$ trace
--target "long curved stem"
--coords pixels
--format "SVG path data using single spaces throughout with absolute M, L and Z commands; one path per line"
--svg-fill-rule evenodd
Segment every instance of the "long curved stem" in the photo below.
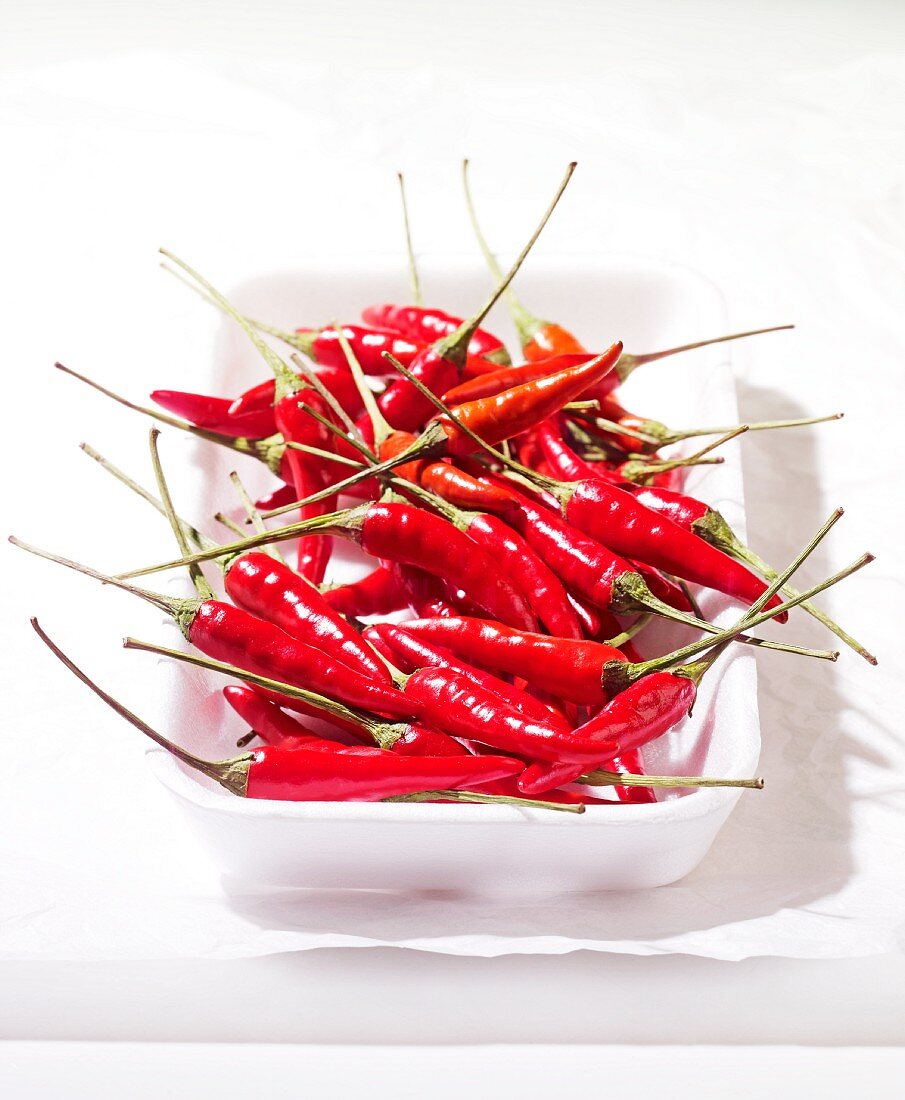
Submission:
M 95 461 L 105 470 L 143 499 L 158 511 L 161 515 L 166 516 L 166 510 L 161 500 L 131 478 L 88 444 L 83 442 L 79 445 L 83 452 Z M 214 541 L 183 519 L 178 520 L 189 541 L 200 548 L 213 548 L 217 546 Z
M 465 158 L 462 165 L 462 178 L 466 204 L 472 227 L 480 249 L 491 272 L 498 282 L 502 280 L 503 272 L 482 232 L 477 216 L 471 192 L 468 173 L 469 161 Z M 533 334 L 545 322 L 528 311 L 511 287 L 507 287 L 504 293 L 506 303 L 522 344 L 529 342 Z
M 180 614 L 198 601 L 180 599 L 149 591 L 129 583 L 123 578 L 110 576 L 99 572 L 90 567 L 44 550 L 10 535 L 7 540 L 13 545 L 29 553 L 92 578 L 104 584 L 108 584 L 137 596 L 161 610 L 179 620 Z
M 495 303 L 505 292 L 546 225 L 567 186 L 578 163 L 571 161 L 555 195 L 534 232 L 507 273 L 498 284 L 479 311 L 469 320 L 465 322 L 449 337 L 437 344 L 438 353 L 447 358 L 451 355 L 460 355 L 463 363 L 469 341 Z
M 188 540 L 175 511 L 169 489 L 160 460 L 158 447 L 159 429 L 151 428 L 149 434 L 149 442 L 152 464 L 165 515 L 171 527 L 181 554 L 187 557 L 191 552 Z M 214 593 L 199 565 L 194 563 L 187 566 L 188 572 L 197 593 L 202 600 L 214 598 Z
M 410 284 L 413 296 L 413 303 L 420 308 L 423 304 L 420 280 L 414 253 L 406 195 L 404 177 L 402 172 L 398 172 L 397 177 L 399 185 L 403 216 L 406 247 L 409 269 Z
M 158 421 L 201 438 L 230 448 L 253 457 L 260 457 L 258 441 L 240 437 L 233 437 L 199 427 L 188 422 L 168 415 L 153 408 L 139 405 L 57 361 L 55 368 L 87 385 L 93 389 L 103 394 L 124 407 L 150 417 Z
M 173 262 L 200 285 L 217 304 L 225 312 L 241 327 L 272 371 L 277 384 L 277 399 L 297 390 L 300 384 L 297 376 L 291 369 L 266 343 L 247 319 L 232 306 L 225 297 L 202 276 L 182 260 L 164 248 L 160 248 L 159 252 Z
M 239 795 L 244 795 L 243 771 L 247 776 L 247 768 L 242 766 L 254 759 L 251 753 L 229 761 L 213 762 L 198 757 L 160 734 L 89 678 L 52 640 L 43 629 L 36 618 L 32 616 L 30 623 L 41 640 L 62 663 L 86 686 L 108 706 L 159 746 L 188 766 L 203 773 Z

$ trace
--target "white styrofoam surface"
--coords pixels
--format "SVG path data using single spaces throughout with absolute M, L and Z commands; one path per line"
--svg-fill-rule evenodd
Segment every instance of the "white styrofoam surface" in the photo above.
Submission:
M 154 771 L 181 803 L 191 824 L 237 888 L 259 884 L 321 888 L 428 889 L 532 893 L 650 888 L 680 879 L 700 862 L 741 793 L 738 789 L 720 788 L 665 792 L 655 805 L 589 806 L 582 816 L 511 807 L 263 802 L 237 799 L 155 750 L 148 754 Z M 707 281 L 680 268 L 628 259 L 527 262 L 524 295 L 551 303 L 547 308 L 597 348 L 620 338 L 636 352 L 660 348 L 680 317 L 686 341 L 724 333 L 726 312 L 719 294 Z M 760 746 L 753 655 L 742 646 L 731 649 L 702 683 L 693 716 L 645 750 L 645 765 L 651 773 L 745 777 L 754 773 Z M 321 317 L 353 317 L 387 285 L 395 268 L 373 260 L 339 265 L 308 264 L 292 272 L 254 279 L 229 295 L 244 312 L 288 328 Z M 638 373 L 628 392 L 673 424 L 733 424 L 737 413 L 726 344 L 656 363 Z M 239 724 L 219 698 L 219 678 L 185 666 L 167 667 L 172 733 L 202 755 L 232 756 Z M 446 307 L 467 312 L 486 294 L 487 277 L 478 265 L 449 257 L 423 257 L 419 262 L 425 284 Z M 261 376 L 261 357 L 230 321 L 212 358 L 210 392 L 236 393 Z M 741 529 L 742 493 L 737 451 L 730 451 L 726 464 L 693 470 L 689 486 L 719 507 Z M 207 515 L 228 500 L 222 454 L 206 444 L 198 449 L 205 476 L 191 515 Z M 694 635 L 672 627 L 651 630 L 638 641 L 646 655 L 663 652 Z M 328 579 L 344 580 L 367 567 L 360 554 L 339 553 Z M 703 595 L 706 615 L 731 617 L 732 602 L 716 594 Z M 269 477 L 262 467 L 254 487 L 264 492 Z M 507 325 L 499 315 L 490 323 Z

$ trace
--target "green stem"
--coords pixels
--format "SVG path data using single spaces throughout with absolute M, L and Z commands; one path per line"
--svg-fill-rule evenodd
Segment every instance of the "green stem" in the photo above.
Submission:
M 765 781 L 761 778 L 740 779 L 691 776 L 671 776 L 637 775 L 600 770 L 596 770 L 579 778 L 577 782 L 588 785 L 599 786 L 639 786 L 655 788 L 707 787 L 712 788 L 719 787 L 757 789 L 763 789 Z
M 226 298 L 194 269 L 166 249 L 160 248 L 159 252 L 173 262 L 205 290 L 221 309 L 225 312 L 241 327 L 273 373 L 276 383 L 275 399 L 278 401 L 283 397 L 298 391 L 301 384 L 299 378 L 291 369 L 262 339 L 250 322 L 231 305 Z
M 719 512 L 709 509 L 705 516 L 693 525 L 694 531 L 707 541 L 749 566 L 768 581 L 777 578 L 777 572 L 756 553 L 740 541 Z M 827 614 L 808 601 L 801 604 L 802 609 L 822 624 L 869 663 L 876 666 L 878 662 L 877 657 L 849 634 Z M 785 595 L 791 597 L 799 595 L 799 591 L 789 584 L 784 584 L 780 590 Z
M 149 444 L 152 464 L 165 515 L 174 535 L 181 554 L 186 557 L 192 552 L 182 524 L 176 514 L 161 462 L 158 447 L 159 431 L 156 427 L 149 430 Z M 201 600 L 214 599 L 214 592 L 198 564 L 191 564 L 187 568 L 191 581 Z
M 376 462 L 377 457 L 364 441 L 357 429 L 354 435 L 349 435 L 309 405 L 304 405 L 303 411 L 323 426 L 333 435 L 350 445 L 366 458 L 369 463 Z M 302 502 L 289 506 L 293 508 L 301 506 Z
M 253 328 L 276 338 L 306 355 L 311 356 L 317 335 L 316 331 L 302 333 L 286 331 L 270 324 L 246 317 L 245 319 Z M 174 269 L 165 263 L 161 263 L 161 268 L 170 275 L 177 279 L 190 289 L 208 304 L 222 311 L 223 307 L 217 301 L 189 279 L 180 271 Z
M 624 666 L 627 673 L 627 681 L 631 682 L 641 676 L 679 663 L 695 655 L 736 636 L 737 628 L 733 627 L 719 635 L 713 636 L 656 659 L 633 666 Z M 749 629 L 790 610 L 823 591 L 838 583 L 875 560 L 874 555 L 868 553 L 863 555 L 850 565 L 819 584 L 773 609 L 761 613 L 746 621 L 745 628 Z M 619 669 L 614 669 L 611 677 L 614 681 L 619 678 Z
M 225 761 L 214 762 L 201 759 L 160 734 L 89 678 L 50 638 L 41 627 L 37 619 L 33 617 L 30 622 L 38 636 L 57 658 L 84 684 L 108 706 L 159 746 L 188 766 L 215 780 L 236 795 L 244 796 L 246 789 L 248 766 L 253 759 L 253 754 L 248 754 Z
M 618 365 L 621 380 L 639 366 L 688 351 L 721 343 L 734 341 L 752 336 L 793 329 L 795 325 L 787 324 L 730 334 L 719 337 L 673 347 L 656 352 L 639 355 L 623 355 Z
M 162 515 L 166 516 L 166 510 L 161 500 L 131 478 L 88 444 L 83 442 L 79 447 L 105 470 L 130 489 L 152 506 Z M 200 548 L 214 548 L 217 544 L 185 520 L 178 519 L 183 531 L 190 542 Z
M 403 172 L 398 172 L 397 177 L 399 185 L 403 214 L 405 238 L 409 269 L 409 274 L 414 304 L 420 308 L 423 303 L 420 281 L 413 248 Z
M 571 162 L 568 167 L 554 197 L 534 232 L 503 279 L 498 284 L 484 304 L 472 318 L 466 321 L 452 334 L 435 345 L 438 355 L 460 365 L 465 362 L 468 344 L 475 332 L 498 299 L 503 295 L 546 225 L 567 186 L 576 167 L 576 162 Z
M 366 412 L 371 422 L 374 435 L 375 445 L 379 449 L 380 445 L 392 434 L 393 430 L 382 413 L 374 393 L 367 383 L 366 376 L 356 355 L 340 326 L 334 321 L 333 326 Z M 372 456 L 376 459 L 376 453 Z
M 13 545 L 29 553 L 70 569 L 99 581 L 135 595 L 175 618 L 181 627 L 185 619 L 194 614 L 199 604 L 198 599 L 181 599 L 153 592 L 128 583 L 124 579 L 103 574 L 85 565 L 52 553 L 27 543 L 11 535 L 7 539 Z
M 543 327 L 546 323 L 528 311 L 512 289 L 507 287 L 504 294 L 508 309 L 522 345 L 528 344 L 539 328 Z M 482 232 L 478 221 L 469 183 L 468 172 L 469 161 L 465 159 L 462 166 L 462 175 L 467 209 L 476 239 L 490 271 L 498 282 L 502 280 L 502 271 Z
M 753 432 L 815 425 L 828 422 L 837 421 L 844 417 L 844 413 L 840 412 L 826 416 L 807 418 L 801 418 L 751 423 L 747 424 L 747 430 Z M 732 430 L 724 427 L 722 428 L 710 428 L 690 429 L 682 431 L 670 432 L 659 440 L 661 446 L 665 446 L 691 438 L 721 434 Z
M 414 803 L 444 801 L 501 805 L 509 805 L 529 809 L 545 809 L 580 814 L 585 812 L 585 804 L 556 803 L 548 801 L 509 796 L 494 795 L 471 791 L 453 790 L 436 790 L 388 797 L 380 800 L 387 803 L 410 802 Z
M 346 412 L 336 397 L 331 393 L 309 365 L 305 363 L 297 353 L 293 352 L 290 359 L 299 372 L 333 412 L 346 429 L 350 436 L 364 444 L 364 439 L 358 428 Z
M 186 421 L 164 414 L 153 408 L 141 406 L 58 362 L 55 367 L 115 401 L 122 406 L 205 440 L 212 442 L 241 454 L 255 458 L 263 463 L 279 477 L 281 461 L 285 450 L 285 443 L 281 434 L 277 433 L 264 438 L 233 437 L 212 430 L 201 428 Z
M 326 459 L 341 465 L 349 466 L 361 469 L 369 465 L 366 463 L 313 446 L 307 444 L 293 443 L 287 443 L 287 447 L 296 450 Z M 298 507 L 294 503 L 291 508 Z
M 383 722 L 375 715 L 351 709 L 342 704 L 306 689 L 256 674 L 236 666 L 197 655 L 128 637 L 123 640 L 123 648 L 151 653 L 248 682 L 258 687 L 299 700 L 340 720 L 360 727 L 370 734 L 374 731 L 378 732 L 392 724 Z
M 610 639 L 605 640 L 605 644 L 614 648 L 618 648 L 635 637 L 640 633 L 653 621 L 654 617 L 653 613 L 646 613 L 639 616 L 636 621 L 619 634 Z
M 318 516 L 253 535 L 229 544 L 225 544 L 166 562 L 119 574 L 116 579 L 123 580 L 211 560 L 216 557 L 232 555 L 266 545 L 270 542 L 279 542 L 310 534 L 336 535 L 355 538 L 369 504 Z

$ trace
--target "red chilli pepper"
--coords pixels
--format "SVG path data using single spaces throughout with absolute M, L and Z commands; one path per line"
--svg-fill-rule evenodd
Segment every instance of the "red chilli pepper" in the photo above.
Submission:
M 243 415 L 235 416 L 230 411 L 233 404 L 229 399 L 171 390 L 154 390 L 150 396 L 159 405 L 196 426 L 218 432 L 231 438 L 246 437 L 252 439 L 261 439 L 273 434 L 275 430 L 272 410 L 266 409 L 243 410 Z
M 347 369 L 314 365 L 311 369 L 313 373 L 330 393 L 334 396 L 339 404 L 350 417 L 354 418 L 360 415 L 363 407 L 360 395 L 352 377 Z M 248 389 L 230 405 L 229 410 L 232 417 L 268 410 L 272 410 L 275 400 L 276 381 L 267 380 Z M 276 431 L 275 422 L 271 421 L 270 430 L 263 434 L 271 434 Z
M 464 512 L 445 501 L 424 496 L 425 503 L 436 509 L 451 523 L 487 552 L 516 588 L 521 591 L 539 620 L 550 633 L 559 637 L 580 639 L 583 635 L 582 626 L 563 586 L 556 574 L 526 540 L 500 518 L 481 512 Z M 510 500 L 517 510 L 521 507 L 519 499 L 510 493 Z
M 525 363 L 499 369 L 470 378 L 465 379 L 443 395 L 444 402 L 451 405 L 460 404 L 495 395 L 513 387 L 537 380 L 565 369 L 585 364 L 596 356 L 583 351 L 581 354 L 554 356 L 537 363 Z
M 391 679 L 384 665 L 361 639 L 357 633 L 314 587 L 277 558 L 259 551 L 220 554 L 218 546 L 186 521 L 171 513 L 171 509 L 87 445 L 82 448 L 106 470 L 152 505 L 180 529 L 185 542 L 213 550 L 218 555 L 215 559 L 223 574 L 227 594 L 240 607 L 273 623 L 295 638 L 333 655 L 351 668 L 389 685 Z
M 621 611 L 649 610 L 696 626 L 698 620 L 674 609 L 652 592 L 639 572 L 630 562 L 614 553 L 605 545 L 566 523 L 548 508 L 536 504 L 527 498 L 518 496 L 519 512 L 508 519 L 572 592 L 600 607 Z M 710 624 L 702 624 L 705 630 Z
M 242 608 L 272 622 L 290 635 L 335 657 L 354 670 L 373 679 L 389 684 L 391 680 L 385 666 L 362 642 L 358 634 L 332 605 L 328 598 L 284 564 L 265 553 L 252 551 L 238 555 L 224 563 L 225 587 L 231 599 Z
M 329 450 L 332 446 L 332 435 L 325 426 L 305 411 L 309 407 L 325 417 L 328 409 L 322 399 L 310 390 L 295 390 L 278 398 L 274 411 L 276 425 L 286 441 Z M 288 449 L 287 458 L 293 483 L 302 498 L 317 493 L 327 483 L 322 460 L 311 454 L 295 449 Z M 298 545 L 298 570 L 314 584 L 322 583 L 332 550 L 332 540 L 302 536 Z M 320 501 L 302 506 L 299 517 L 303 520 L 323 515 L 335 509 L 335 497 L 326 497 Z
M 644 770 L 639 749 L 626 752 L 620 751 L 620 755 L 602 765 L 602 770 L 633 775 L 644 775 Z M 657 802 L 656 794 L 652 788 L 632 785 L 630 786 L 614 785 L 613 790 L 620 802 L 639 804 L 648 804 Z
M 253 732 L 269 745 L 281 745 L 286 748 L 325 740 L 321 734 L 315 733 L 287 714 L 257 690 L 241 685 L 229 685 L 223 689 L 223 696 L 236 713 L 251 727 Z M 337 743 L 332 743 L 333 748 L 337 747 Z
M 579 763 L 599 761 L 602 757 L 615 754 L 617 750 L 614 742 L 593 737 L 578 737 L 548 720 L 540 721 L 529 718 L 491 692 L 471 680 L 442 668 L 424 668 L 410 675 L 404 685 L 404 692 L 417 699 L 422 706 L 425 719 L 453 735 L 475 740 L 494 748 L 526 755 L 530 758 Z
M 447 788 L 454 791 L 514 776 L 524 768 L 521 761 L 499 756 L 402 756 L 378 750 L 340 750 L 329 752 L 269 745 L 229 760 L 212 762 L 201 759 L 159 734 L 94 683 L 48 637 L 33 618 L 32 625 L 43 641 L 68 669 L 112 709 L 181 762 L 221 784 L 232 793 L 244 797 L 292 801 L 372 801 Z
M 358 581 L 325 590 L 322 594 L 325 601 L 340 615 L 357 617 L 387 614 L 402 610 L 408 606 L 407 594 L 395 569 L 382 565 Z
M 413 672 L 425 667 L 445 668 L 472 681 L 479 686 L 497 695 L 509 705 L 513 706 L 527 716 L 538 720 L 558 723 L 564 728 L 568 728 L 562 718 L 538 700 L 489 672 L 482 670 L 458 660 L 450 651 L 438 646 L 434 646 L 407 631 L 404 624 L 398 626 L 382 623 L 367 628 L 363 634 L 366 639 L 385 653 L 389 660 L 407 672 Z
M 489 620 L 460 617 L 456 618 L 414 620 L 405 622 L 405 630 L 416 637 L 447 648 L 460 657 L 484 667 L 515 675 L 557 697 L 580 703 L 601 706 L 608 700 L 609 694 L 602 682 L 603 669 L 612 662 L 625 663 L 626 659 L 619 650 L 598 642 L 555 638 L 535 633 L 519 631 Z
M 388 352 L 408 367 L 423 349 L 425 341 L 401 337 L 399 333 L 383 326 L 367 327 L 349 324 L 341 326 L 341 331 L 352 348 L 364 372 L 369 375 L 380 376 L 387 374 L 387 365 L 383 353 Z M 318 363 L 348 371 L 347 361 L 335 328 L 331 326 L 320 329 L 298 328 L 295 335 L 300 338 L 295 344 Z
M 463 590 L 470 600 L 503 622 L 520 626 L 534 623 L 534 617 L 526 601 L 503 576 L 497 564 L 465 535 L 445 520 L 407 504 L 377 502 L 318 518 L 306 522 L 273 529 L 235 545 L 239 549 L 270 541 L 280 541 L 305 532 L 341 535 L 354 541 L 373 557 L 419 568 Z M 214 556 L 212 550 L 192 557 L 205 560 Z
M 718 590 L 745 603 L 752 603 L 768 586 L 726 554 L 686 531 L 670 520 L 649 510 L 628 492 L 599 480 L 588 480 L 567 485 L 558 496 L 566 521 L 611 548 L 685 580 Z M 775 596 L 768 605 L 768 609 L 779 605 L 782 601 Z M 776 621 L 784 622 L 788 616 L 780 615 Z
M 693 497 L 660 486 L 639 486 L 629 490 L 634 498 L 647 509 L 664 517 L 684 530 L 748 565 L 763 577 L 771 581 L 777 574 L 768 564 L 742 542 L 719 512 Z M 820 609 L 808 601 L 800 606 L 871 664 L 877 665 L 877 658 Z M 788 583 L 782 590 L 786 596 L 794 596 L 798 591 Z
M 463 320 L 442 310 L 413 306 L 384 304 L 366 307 L 362 312 L 362 319 L 369 325 L 394 331 L 424 344 L 433 343 L 455 333 L 464 324 Z M 477 328 L 467 345 L 469 356 L 481 357 L 493 363 L 502 365 L 509 364 L 509 356 L 502 341 L 484 329 Z
M 384 353 L 390 353 L 407 367 L 424 347 L 424 343 L 412 341 L 393 331 L 348 324 L 339 327 L 366 374 L 380 377 L 388 373 Z M 349 370 L 337 329 L 332 325 L 319 328 L 301 327 L 292 332 L 267 324 L 243 318 L 246 324 L 261 332 L 274 336 L 307 356 L 319 365 Z M 216 298 L 214 303 L 223 308 L 222 301 Z

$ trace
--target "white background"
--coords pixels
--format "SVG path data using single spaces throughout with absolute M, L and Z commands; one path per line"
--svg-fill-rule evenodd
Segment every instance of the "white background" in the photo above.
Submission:
M 164 242 L 228 280 L 306 254 L 394 253 L 400 244 L 392 171 L 407 170 L 420 248 L 470 248 L 454 177 L 460 156 L 472 156 L 501 250 L 518 245 L 525 222 L 571 156 L 582 162 L 571 195 L 542 243 L 549 251 L 634 252 L 681 262 L 704 272 L 726 291 L 733 323 L 798 322 L 797 344 L 738 348 L 741 408 L 747 418 L 798 409 L 847 412 L 842 426 L 798 441 L 749 440 L 744 453 L 750 530 L 760 532 L 766 556 L 781 559 L 793 524 L 796 544 L 837 502 L 847 505 L 846 531 L 814 568 L 839 566 L 867 546 L 882 557 L 853 597 L 830 604 L 882 657 L 876 673 L 850 659 L 831 673 L 763 662 L 761 700 L 767 735 L 782 736 L 785 718 L 816 723 L 825 734 L 819 751 L 847 748 L 847 768 L 860 784 L 873 766 L 875 798 L 891 807 L 902 797 L 902 774 L 889 768 L 902 733 L 894 703 L 901 536 L 896 416 L 903 414 L 902 350 L 905 9 L 897 3 L 581 3 L 335 4 L 28 4 L 7 1 L 2 10 L 3 113 L 4 501 L 18 531 L 98 562 L 95 503 L 117 504 L 70 454 L 83 436 L 118 454 L 143 451 L 143 432 L 125 438 L 109 413 L 81 399 L 65 406 L 47 367 L 57 356 L 140 395 L 172 364 L 185 373 L 209 351 L 211 328 L 157 276 L 154 249 Z M 756 959 L 734 964 L 679 957 L 633 959 L 580 954 L 561 958 L 459 959 L 394 951 L 324 952 L 230 963 L 4 963 L 0 969 L 0 1035 L 9 1039 L 476 1045 L 491 1043 L 892 1045 L 903 1042 L 905 964 L 899 954 L 833 962 Z M 20 671 L 36 654 L 20 623 L 35 610 L 75 646 L 78 615 L 113 637 L 122 632 L 121 610 L 5 555 L 4 569 L 18 571 L 4 592 L 5 780 L 16 781 L 79 718 L 97 728 L 98 750 L 118 758 L 123 790 L 93 789 L 90 760 L 77 776 L 115 834 L 118 802 L 156 797 L 144 781 L 140 753 L 55 675 L 36 709 L 33 684 Z M 71 1047 L 52 1058 L 11 1047 L 2 1066 L 21 1075 L 9 1095 L 29 1095 L 23 1082 L 76 1071 Z M 168 1057 L 126 1046 L 122 1062 L 100 1053 L 100 1066 L 138 1065 L 152 1079 Z M 853 751 L 866 724 L 888 731 L 890 755 L 867 761 Z M 488 1064 L 483 1090 L 521 1071 L 518 1051 Z M 798 1065 L 850 1089 L 839 1064 L 800 1054 Z M 612 1048 L 621 1068 L 639 1059 L 653 1082 L 667 1079 L 668 1063 Z M 430 1075 L 431 1067 L 403 1051 L 382 1070 Z M 372 1056 L 358 1047 L 343 1056 L 352 1086 L 356 1073 Z M 18 821 L 3 822 L 3 849 L 14 856 Z M 158 537 L 129 510 L 130 539 Z M 809 760 L 791 751 L 773 763 L 806 771 Z M 35 484 L 58 489 L 51 508 L 37 504 Z M 31 399 L 50 403 L 38 419 L 18 411 Z M 232 1057 L 199 1047 L 196 1066 Z M 758 1066 L 786 1066 L 766 1048 Z M 562 1051 L 562 1065 L 589 1063 Z M 696 1069 L 726 1064 L 711 1054 Z

